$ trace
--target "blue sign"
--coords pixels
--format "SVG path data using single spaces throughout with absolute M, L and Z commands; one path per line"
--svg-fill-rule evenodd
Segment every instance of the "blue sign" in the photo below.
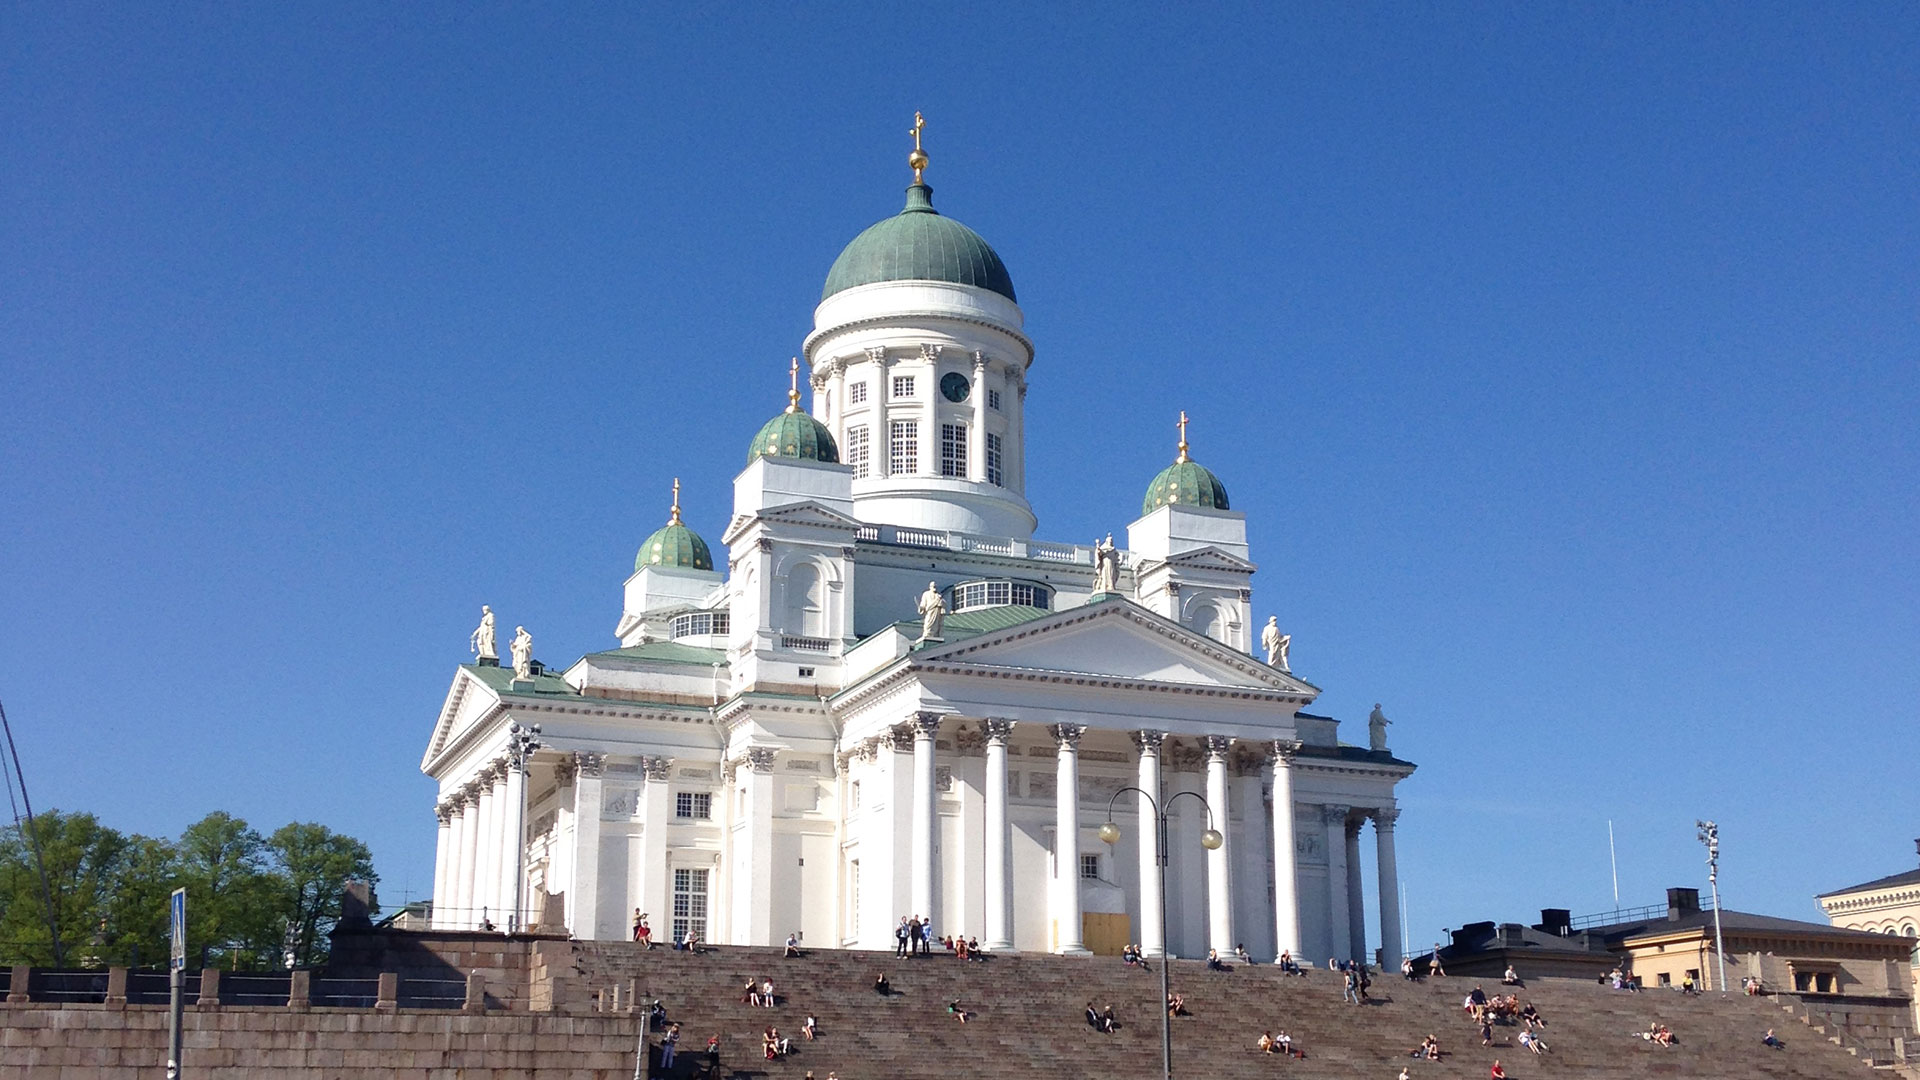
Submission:
M 186 920 L 186 888 L 178 888 L 172 892 L 169 905 L 170 914 L 171 965 L 175 969 L 185 968 L 187 931 Z

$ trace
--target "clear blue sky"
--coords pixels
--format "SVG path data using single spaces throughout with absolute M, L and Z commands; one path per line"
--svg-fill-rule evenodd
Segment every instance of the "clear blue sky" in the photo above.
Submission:
M 713 6 L 544 13 L 512 6 L 72 4 L 9 7 L 0 17 L 0 681 L 39 806 L 92 810 L 122 829 L 166 834 L 217 808 L 266 826 L 313 818 L 372 842 L 390 904 L 430 887 L 433 787 L 416 766 L 481 602 L 530 627 L 551 664 L 608 646 L 636 546 L 664 521 L 670 477 L 684 477 L 689 521 L 716 545 L 748 438 L 777 409 L 827 267 L 847 239 L 900 206 L 911 113 L 924 110 L 938 206 L 988 236 L 1011 267 L 1038 351 L 1028 408 L 1030 494 L 1046 538 L 1077 541 L 1123 527 L 1173 448 L 1176 410 L 1194 415 L 1193 447 L 1250 517 L 1259 617 L 1278 612 L 1301 671 L 1356 740 L 1372 702 L 1385 702 L 1397 750 L 1423 767 L 1404 787 L 1400 846 L 1416 944 L 1443 925 L 1611 906 L 1606 822 L 1615 821 L 1625 904 L 1705 880 L 1693 819 L 1719 818 L 1732 907 L 1817 918 L 1811 894 L 1914 866 L 1916 703 L 1920 698 L 1920 305 L 1920 10 L 1910 4 L 1276 7 Z

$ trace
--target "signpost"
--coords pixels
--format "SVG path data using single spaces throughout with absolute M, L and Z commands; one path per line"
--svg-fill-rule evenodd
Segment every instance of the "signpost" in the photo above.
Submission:
M 168 1030 L 168 1054 L 166 1074 L 169 1080 L 176 1080 L 181 1074 L 180 1065 L 182 1042 L 183 998 L 187 932 L 185 887 L 172 891 L 169 904 L 171 953 L 170 958 L 170 1008 Z

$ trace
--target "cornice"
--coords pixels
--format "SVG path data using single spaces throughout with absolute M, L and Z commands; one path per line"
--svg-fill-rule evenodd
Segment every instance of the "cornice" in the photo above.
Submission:
M 804 341 L 802 357 L 812 366 L 815 352 L 820 344 L 837 335 L 860 330 L 886 329 L 909 333 L 924 330 L 924 319 L 982 327 L 1008 336 L 1025 348 L 1026 357 L 1019 365 L 1022 371 L 1031 364 L 1036 351 L 1033 342 L 1024 333 L 994 321 L 939 311 L 924 310 L 920 311 L 898 311 L 845 322 L 811 332 Z

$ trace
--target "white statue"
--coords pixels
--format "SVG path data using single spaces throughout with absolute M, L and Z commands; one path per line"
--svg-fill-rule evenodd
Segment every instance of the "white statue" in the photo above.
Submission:
M 1262 645 L 1265 650 L 1267 664 L 1290 674 L 1289 658 L 1291 638 L 1289 634 L 1281 633 L 1277 627 L 1277 616 L 1270 616 L 1268 621 L 1262 632 Z
M 510 644 L 510 649 L 513 661 L 514 677 L 516 681 L 532 681 L 532 637 L 523 626 L 517 626 L 515 635 Z
M 930 581 L 926 590 L 919 599 L 917 610 L 923 619 L 921 636 L 918 640 L 922 642 L 941 640 L 946 606 L 943 598 L 935 582 Z
M 1374 751 L 1387 751 L 1387 746 L 1386 726 L 1393 722 L 1384 716 L 1380 703 L 1375 703 L 1369 718 L 1369 729 L 1370 749 Z
M 480 660 L 498 661 L 496 642 L 495 616 L 488 605 L 483 605 L 480 625 L 470 634 L 470 647 Z
M 1111 532 L 1102 541 L 1098 541 L 1093 547 L 1094 579 L 1092 591 L 1094 595 L 1113 592 L 1117 586 L 1119 573 L 1119 554 L 1117 548 L 1113 545 Z

